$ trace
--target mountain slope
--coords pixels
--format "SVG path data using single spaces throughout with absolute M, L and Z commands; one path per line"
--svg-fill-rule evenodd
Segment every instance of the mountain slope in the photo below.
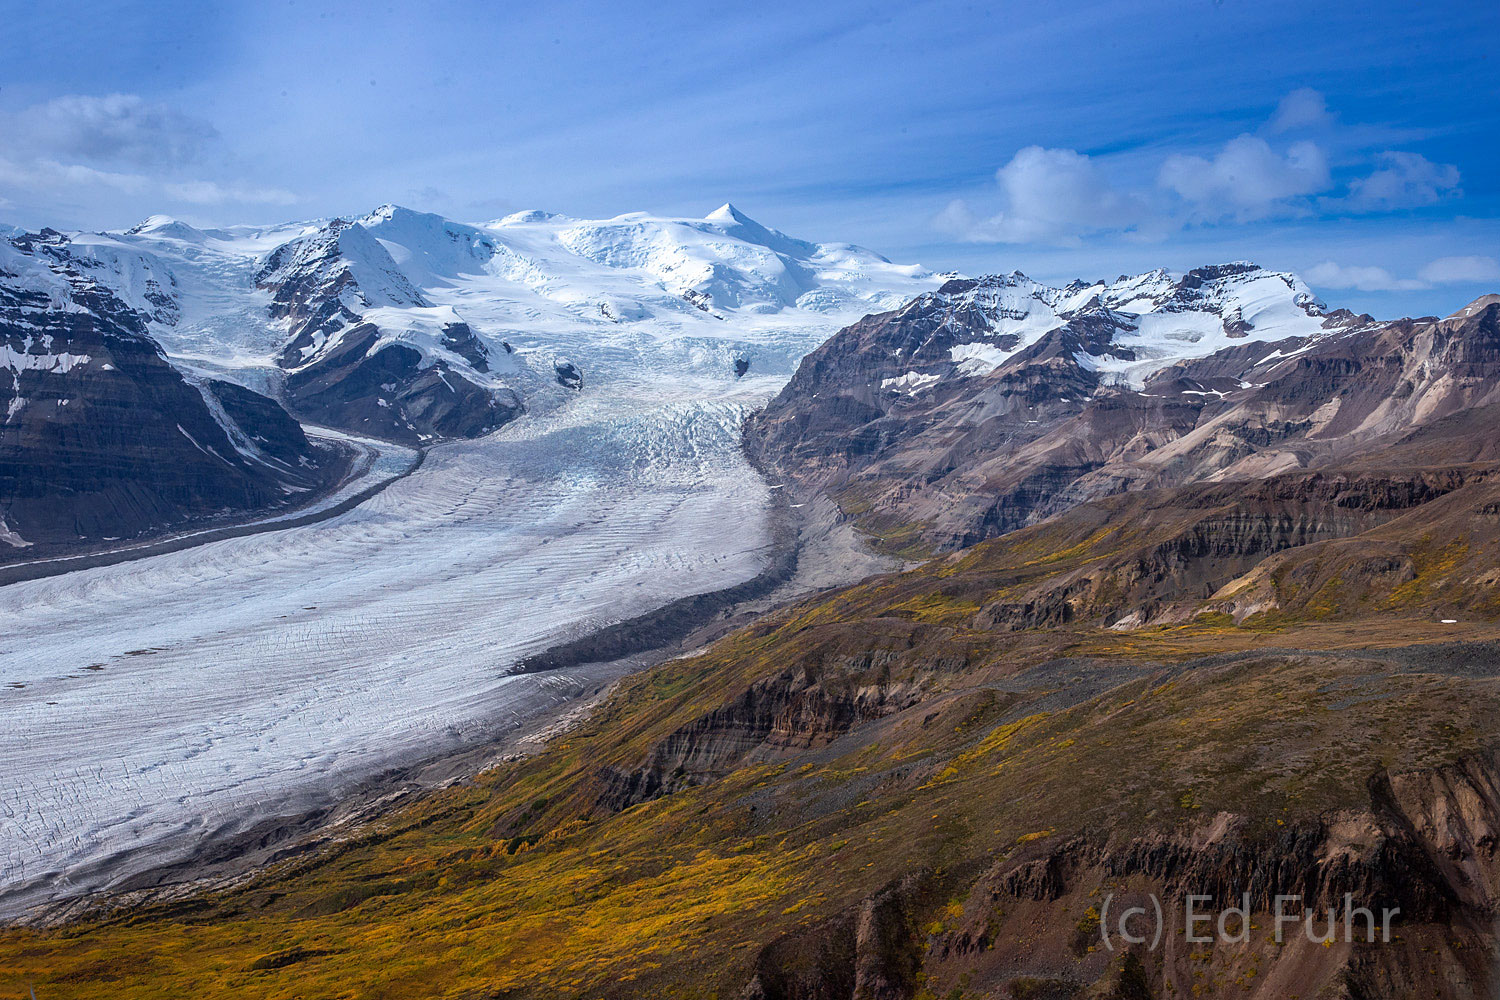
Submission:
M 1300 301 L 1296 283 L 1234 268 L 1135 283 L 1110 307 L 1038 289 L 986 302 L 963 285 L 849 327 L 812 356 L 792 384 L 817 394 L 783 396 L 758 428 L 809 469 L 794 485 L 864 499 L 878 518 L 921 509 L 967 516 L 1004 500 L 1014 519 L 986 526 L 1001 537 L 774 610 L 702 649 L 621 680 L 591 711 L 489 758 L 478 773 L 407 801 L 354 832 L 340 824 L 279 848 L 272 867 L 203 886 L 149 886 L 95 908 L 64 909 L 65 928 L 0 932 L 0 969 L 59 993 L 330 996 L 428 994 L 529 997 L 954 998 L 1344 997 L 1461 999 L 1493 995 L 1497 985 L 1500 663 L 1500 452 L 1493 440 L 1500 304 L 1482 301 L 1450 317 L 1379 324 Z M 1390 939 L 1274 937 L 1278 895 L 1314 913 L 1314 931 L 1352 905 L 1393 917 Z M 1189 901 L 1216 913 L 1244 904 L 1250 934 L 1190 940 L 1181 915 Z M 1160 946 L 1126 942 L 1106 919 L 1156 899 L 1163 909 Z M 898 476 L 898 463 L 945 449 L 943 460 L 980 478 Z M 1012 462 L 1031 492 L 1006 486 Z M 1008 354 L 990 362 L 972 344 Z
M 1049 289 L 1017 276 L 951 283 L 893 313 L 872 316 L 842 331 L 806 359 L 795 377 L 747 430 L 747 444 L 758 459 L 808 488 L 829 490 L 853 516 L 893 547 L 953 548 L 1023 526 L 1084 500 L 1134 488 L 1247 478 L 1353 460 L 1458 412 L 1494 404 L 1500 371 L 1493 310 L 1489 306 L 1455 318 L 1377 322 L 1343 312 L 1327 313 L 1295 278 L 1239 264 L 1197 270 L 1176 278 L 1158 272 L 1106 285 Z
M 275 249 L 255 277 L 257 286 L 272 292 L 271 314 L 290 334 L 276 360 L 287 372 L 286 395 L 296 409 L 314 421 L 409 443 L 419 443 L 443 437 L 470 437 L 488 433 L 518 416 L 523 408 L 517 393 L 491 379 L 488 351 L 450 307 L 433 307 L 400 269 L 384 246 L 362 224 L 339 221 Z
M 0 493 L 4 557 L 31 556 L 55 546 L 140 536 L 204 517 L 291 505 L 325 484 L 344 465 L 340 455 L 314 446 L 276 403 L 240 386 L 210 379 L 191 385 L 170 365 L 146 331 L 146 320 L 58 251 L 54 234 L 0 242 L 0 378 L 4 421 L 0 425 Z

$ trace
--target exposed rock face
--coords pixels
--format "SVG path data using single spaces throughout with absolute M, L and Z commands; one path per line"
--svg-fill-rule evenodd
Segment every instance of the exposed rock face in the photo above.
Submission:
M 608 809 L 619 810 L 717 777 L 747 762 L 772 759 L 810 747 L 824 745 L 863 722 L 895 712 L 919 701 L 919 693 L 906 685 L 881 683 L 881 655 L 868 655 L 853 662 L 831 664 L 821 672 L 805 669 L 787 672 L 755 682 L 737 698 L 674 733 L 653 749 L 645 762 L 635 770 L 606 772 L 606 789 L 599 801 Z
M 576 390 L 581 390 L 583 385 L 583 374 L 574 363 L 569 361 L 559 361 L 554 364 L 554 371 L 557 383 L 565 388 Z
M 345 331 L 337 345 L 322 353 L 319 362 L 293 369 L 286 378 L 287 395 L 299 411 L 314 421 L 410 443 L 419 443 L 441 437 L 471 437 L 490 432 L 522 413 L 519 398 L 507 390 L 496 391 L 477 384 L 447 369 L 441 360 L 424 368 L 422 352 L 404 344 L 376 347 L 382 332 L 372 324 L 362 323 Z
M 1125 628 L 1192 617 L 1215 594 L 1279 555 L 1316 549 L 1319 543 L 1360 535 L 1484 477 L 1451 470 L 1388 476 L 1296 473 L 1256 482 L 1214 483 L 1115 496 L 1064 512 L 1046 525 L 1050 537 L 1060 540 L 1094 539 L 1096 557 L 1078 570 L 1053 573 L 1035 588 L 1016 587 L 984 604 L 980 617 L 985 627 L 1036 628 L 1079 622 Z M 1238 604 L 1221 606 L 1238 616 L 1279 605 L 1277 598 L 1263 594 L 1256 605 L 1245 594 Z M 1344 568 L 1350 586 L 1364 582 L 1370 574 Z
M 887 886 L 848 911 L 794 935 L 785 935 L 765 947 L 757 958 L 756 972 L 741 994 L 741 1000 L 902 1000 L 913 995 L 922 963 L 923 941 L 916 920 L 925 877 L 914 874 Z
M 1184 833 L 1117 839 L 1106 836 L 1070 838 L 996 865 L 973 886 L 964 905 L 965 920 L 929 941 L 923 970 L 940 983 L 962 971 L 972 981 L 992 984 L 1054 981 L 1070 997 L 1111 978 L 1111 953 L 1100 944 L 1099 922 L 1069 916 L 1099 905 L 1110 893 L 1115 911 L 1156 898 L 1163 903 L 1165 927 L 1158 948 L 1133 950 L 1150 996 L 1191 995 L 1206 966 L 1239 971 L 1236 995 L 1279 998 L 1289 989 L 1341 984 L 1343 997 L 1484 996 L 1493 991 L 1492 930 L 1500 894 L 1495 838 L 1500 809 L 1496 756 L 1491 753 L 1439 768 L 1370 778 L 1368 808 L 1326 815 L 1320 822 L 1294 824 L 1274 833 L 1251 833 L 1252 818 L 1221 814 Z M 1216 914 L 1241 905 L 1247 893 L 1252 930 L 1243 941 L 1188 942 L 1183 916 L 1188 895 L 1200 897 L 1194 910 Z M 1284 897 L 1283 913 L 1315 913 L 1315 934 L 1326 934 L 1329 910 L 1340 916 L 1328 948 L 1308 939 L 1303 920 L 1283 926 L 1284 944 L 1274 943 L 1276 897 Z M 1342 914 L 1361 906 L 1374 917 L 1353 916 L 1346 933 Z
M 483 377 L 491 370 L 485 346 L 451 308 L 432 306 L 404 274 L 384 246 L 359 223 L 336 220 L 323 229 L 275 249 L 256 278 L 257 285 L 272 292 L 271 315 L 286 325 L 290 335 L 277 361 L 288 371 L 285 391 L 297 412 L 316 422 L 412 444 L 448 437 L 472 437 L 494 430 L 524 412 L 518 394 Z
M 977 991 L 982 995 L 1140 1000 L 1161 996 L 1233 994 L 1269 1000 L 1290 994 L 1379 998 L 1428 994 L 1448 998 L 1488 996 L 1494 988 L 1493 928 L 1500 897 L 1495 831 L 1500 820 L 1500 785 L 1495 754 L 1486 752 L 1440 768 L 1371 777 L 1368 806 L 1267 832 L 1250 817 L 1220 813 L 1183 832 L 1117 836 L 1106 832 L 1042 842 L 990 867 L 952 904 L 932 890 L 931 873 L 910 874 L 835 916 L 769 942 L 759 954 L 741 1000 L 908 998 L 922 985 L 933 995 Z M 1236 913 L 1216 936 L 1213 923 L 1186 926 L 1185 905 L 1191 895 L 1195 913 L 1217 915 L 1247 905 L 1244 936 Z M 1129 928 L 1154 943 L 1130 945 L 1114 923 L 1130 905 L 1148 915 Z M 1152 900 L 1162 904 L 1160 937 L 1153 937 Z M 938 912 L 963 914 L 960 920 L 931 921 Z M 1281 912 L 1296 918 L 1276 924 L 1279 897 Z
M 877 536 L 915 530 L 929 549 L 960 547 L 1024 526 L 1083 501 L 1128 489 L 1210 480 L 1257 478 L 1280 471 L 1342 463 L 1389 448 L 1413 433 L 1498 401 L 1500 377 L 1495 330 L 1500 304 L 1481 305 L 1446 320 L 1406 320 L 1381 324 L 1342 312 L 1329 315 L 1294 278 L 1240 264 L 1195 270 L 1175 280 L 1161 271 L 1104 285 L 1048 289 L 1019 276 L 952 282 L 894 312 L 869 317 L 842 331 L 808 357 L 780 395 L 746 427 L 750 453 L 807 488 L 825 489 Z
M 0 445 L 0 515 L 4 520 L 0 558 L 34 555 L 50 547 L 141 536 L 203 517 L 294 504 L 322 485 L 342 467 L 340 456 L 313 446 L 296 423 L 273 401 L 236 385 L 210 380 L 195 388 L 171 367 L 144 327 L 146 320 L 61 256 L 48 252 L 45 237 L 36 244 L 0 242 Z

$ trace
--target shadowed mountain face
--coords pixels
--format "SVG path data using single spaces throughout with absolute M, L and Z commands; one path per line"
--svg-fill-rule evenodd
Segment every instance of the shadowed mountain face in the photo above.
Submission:
M 0 477 L 1 559 L 46 554 L 52 547 L 141 536 L 202 518 L 291 505 L 321 486 L 344 464 L 337 454 L 312 446 L 300 427 L 274 401 L 237 385 L 209 379 L 193 386 L 169 364 L 145 329 L 145 319 L 64 259 L 46 255 L 35 239 L 0 244 Z
M 1493 448 L 1486 436 L 1450 430 L 1500 399 L 1499 305 L 1481 303 L 1450 318 L 1379 323 L 1342 312 L 1328 313 L 1291 278 L 1242 264 L 1193 271 L 1177 280 L 1158 273 L 1101 285 L 1048 289 L 1019 276 L 952 282 L 894 312 L 870 317 L 842 331 L 808 357 L 781 395 L 747 427 L 747 445 L 760 460 L 806 487 L 825 490 L 890 548 L 929 551 L 960 547 L 1037 521 L 1085 500 L 1129 489 L 1254 478 L 1294 469 L 1343 464 L 1386 450 L 1415 435 L 1442 439 L 1457 450 L 1428 458 L 1476 460 Z

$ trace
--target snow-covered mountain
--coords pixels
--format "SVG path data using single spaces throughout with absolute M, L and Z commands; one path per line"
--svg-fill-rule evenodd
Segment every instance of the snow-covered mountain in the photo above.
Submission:
M 1068 328 L 1079 336 L 1073 359 L 1109 383 L 1140 385 L 1148 376 L 1179 361 L 1204 357 L 1231 346 L 1317 336 L 1359 321 L 1345 311 L 1332 313 L 1295 274 L 1268 270 L 1246 261 L 1176 272 L 1159 269 L 1110 281 L 1074 281 L 1063 287 L 1048 286 L 1017 272 L 974 280 L 958 278 L 904 306 L 898 317 L 912 320 L 908 335 L 924 338 L 908 347 L 928 361 L 937 336 L 961 377 L 988 374 L 1053 333 Z M 907 392 L 917 391 L 941 372 L 908 372 L 887 380 L 888 387 Z
M 520 396 L 492 372 L 488 350 L 450 306 L 436 306 L 427 300 L 396 264 L 388 251 L 362 224 L 338 221 L 275 249 L 256 276 L 256 286 L 272 292 L 271 314 L 290 335 L 276 360 L 287 373 L 285 392 L 299 412 L 323 423 L 413 443 L 444 437 L 473 437 L 493 430 L 524 412 Z M 518 366 L 507 362 L 500 371 L 514 376 Z
M 953 280 L 889 313 L 870 316 L 846 328 L 805 358 L 795 376 L 750 427 L 746 438 L 759 461 L 808 486 L 851 499 L 878 529 L 916 534 L 938 547 L 960 547 L 1018 527 L 1105 492 L 1198 479 L 1249 477 L 1335 455 L 1473 404 L 1489 391 L 1488 375 L 1472 387 L 1457 360 L 1449 373 L 1420 361 L 1426 348 L 1389 346 L 1407 328 L 1324 306 L 1297 276 L 1238 261 L 1175 274 L 1164 270 L 1053 287 L 1018 274 Z
M 28 556 L 54 545 L 128 537 L 213 515 L 294 504 L 341 472 L 340 454 L 313 446 L 296 423 L 274 401 L 234 383 L 206 378 L 187 379 L 171 366 L 146 331 L 146 313 L 134 311 L 97 278 L 102 268 L 110 277 L 131 276 L 136 299 L 171 317 L 171 275 L 141 258 L 125 258 L 131 266 L 122 270 L 83 266 L 68 254 L 66 239 L 51 232 L 0 242 L 0 533 L 0 558 L 39 545 Z
M 474 226 L 388 204 L 359 219 L 203 230 L 160 215 L 120 232 L 49 234 L 53 255 L 88 273 L 147 319 L 150 331 L 179 366 L 197 368 L 281 395 L 302 417 L 339 428 L 414 443 L 486 433 L 531 408 L 550 409 L 586 383 L 640 375 L 629 362 L 646 342 L 691 373 L 731 379 L 751 369 L 789 374 L 798 359 L 838 326 L 871 311 L 886 310 L 939 283 L 934 275 L 850 245 L 809 243 L 765 227 L 728 205 L 701 219 L 663 218 L 637 213 L 604 220 L 580 220 L 533 210 Z

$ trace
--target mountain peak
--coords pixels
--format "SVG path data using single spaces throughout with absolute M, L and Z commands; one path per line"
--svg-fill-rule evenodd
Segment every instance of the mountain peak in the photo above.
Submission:
M 392 203 L 385 203 L 357 221 L 367 225 L 375 225 L 382 222 L 417 219 L 441 219 L 442 217 L 432 213 L 421 212 Z
M 534 223 L 540 223 L 566 218 L 558 214 L 537 209 L 530 209 L 515 212 L 493 221 L 490 225 L 503 226 Z
M 1490 293 L 1479 297 L 1460 309 L 1449 315 L 1446 319 L 1466 319 L 1478 314 L 1493 305 L 1500 304 L 1500 294 Z
M 756 222 L 736 208 L 732 203 L 727 202 L 706 216 L 706 221 L 714 222 L 723 224 L 732 223 L 743 225 L 758 226 Z
M 780 231 L 764 226 L 741 211 L 731 203 L 727 202 L 705 218 L 703 225 L 714 227 L 728 236 L 765 247 L 777 253 L 795 257 L 804 256 L 817 251 L 818 245 L 790 237 Z
M 164 238 L 200 242 L 207 237 L 206 233 L 186 223 L 164 214 L 154 214 L 126 231 L 126 235 L 145 235 Z

